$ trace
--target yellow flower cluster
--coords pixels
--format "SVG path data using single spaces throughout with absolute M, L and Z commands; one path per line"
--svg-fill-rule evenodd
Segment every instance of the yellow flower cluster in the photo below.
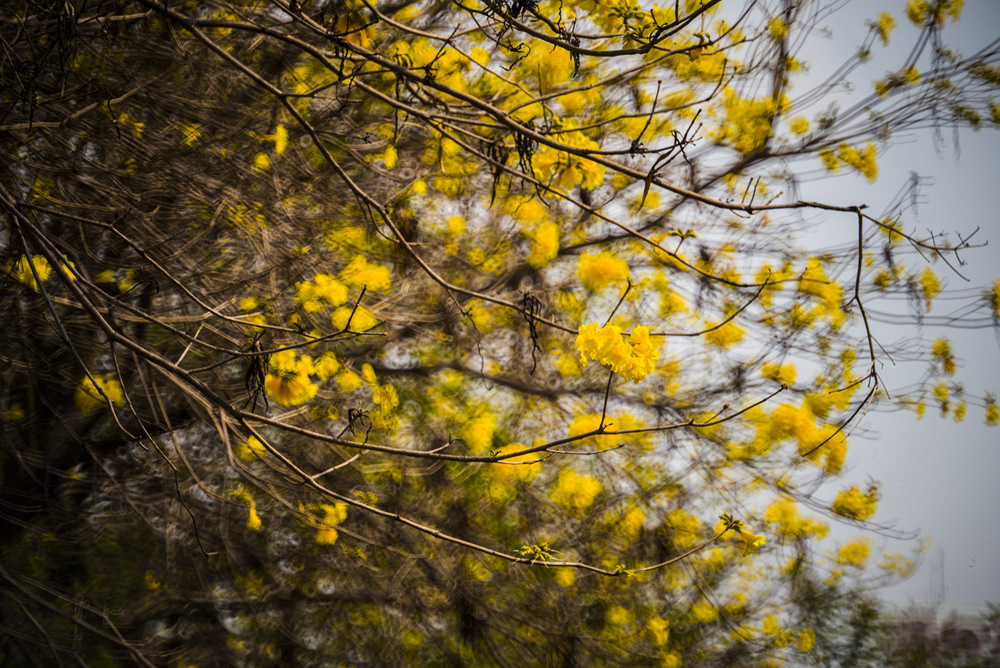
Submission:
M 532 268 L 539 268 L 548 264 L 557 257 L 560 246 L 560 241 L 559 237 L 560 227 L 554 222 L 546 220 L 523 230 L 521 234 L 531 241 L 531 249 L 526 261 Z
M 810 131 L 810 123 L 805 117 L 797 117 L 791 121 L 790 128 L 793 133 L 797 135 L 804 135 Z
M 378 324 L 378 319 L 369 310 L 362 306 L 354 307 L 345 305 L 335 310 L 331 316 L 331 324 L 335 329 L 347 331 L 350 324 L 349 330 L 353 332 L 364 332 L 370 330 Z
M 30 264 L 27 257 L 23 254 L 14 267 L 14 273 L 18 281 L 25 285 L 33 290 L 38 291 L 38 284 L 32 271 L 30 265 L 33 264 L 40 280 L 45 283 L 51 275 L 52 269 L 45 257 L 40 255 L 32 255 Z
M 315 276 L 313 280 L 296 283 L 296 290 L 295 301 L 307 312 L 317 312 L 323 310 L 326 305 L 335 307 L 341 305 L 347 301 L 348 292 L 346 286 L 331 275 L 319 273 Z
M 480 412 L 466 423 L 460 432 L 460 436 L 473 453 L 484 453 L 491 447 L 497 423 L 497 417 L 487 409 L 483 408 Z
M 626 280 L 629 276 L 629 266 L 625 260 L 607 251 L 603 251 L 595 255 L 584 253 L 580 258 L 578 263 L 577 274 L 582 283 L 588 290 L 596 292 L 610 283 Z
M 690 514 L 679 508 L 675 508 L 669 512 L 666 519 L 666 523 L 670 530 L 670 535 L 672 540 L 676 547 L 681 549 L 689 547 L 693 545 L 701 538 L 702 524 L 698 518 Z
M 949 17 L 954 22 L 959 20 L 964 4 L 964 0 L 937 0 L 933 2 L 929 0 L 908 0 L 905 10 L 910 21 L 919 27 L 923 27 L 930 17 L 938 28 L 944 28 L 945 19 Z
M 926 266 L 919 279 L 920 290 L 924 298 L 926 309 L 929 311 L 932 305 L 932 300 L 941 292 L 942 288 L 939 280 L 932 270 Z
M 347 266 L 340 273 L 339 280 L 349 287 L 357 289 L 367 286 L 368 290 L 372 290 L 388 294 L 391 288 L 391 278 L 389 268 L 381 265 L 369 263 L 364 255 L 355 256 Z
M 636 327 L 631 334 L 629 343 L 623 342 L 621 328 L 611 325 L 603 327 L 594 322 L 580 328 L 575 347 L 580 353 L 581 364 L 588 365 L 588 357 L 600 363 L 611 367 L 613 371 L 628 380 L 632 380 L 637 384 L 652 372 L 661 352 L 650 343 L 648 327 L 642 326 Z
M 711 329 L 705 333 L 705 341 L 712 345 L 726 349 L 740 342 L 744 337 L 745 331 L 734 323 L 733 320 L 719 326 L 714 322 L 706 322 L 706 327 Z
M 316 373 L 311 357 L 304 355 L 297 358 L 295 350 L 284 350 L 271 355 L 270 364 L 271 372 L 265 378 L 265 390 L 279 405 L 287 407 L 299 405 L 305 403 L 314 397 L 318 390 L 318 386 L 310 380 L 310 374 Z
M 394 386 L 390 384 L 379 385 L 373 382 L 372 387 L 374 408 L 371 415 L 372 423 L 375 428 L 385 430 L 393 430 L 399 426 L 399 421 L 395 411 L 399 404 L 398 394 Z
M 550 493 L 550 497 L 554 503 L 568 510 L 582 513 L 590 508 L 602 488 L 600 482 L 594 478 L 579 474 L 571 468 L 566 468 L 561 471 L 553 485 Z
M 720 131 L 716 139 L 721 142 L 726 141 L 736 150 L 744 155 L 752 153 L 762 147 L 771 135 L 772 120 L 779 106 L 771 97 L 760 100 L 740 98 L 731 88 L 724 91 L 723 106 L 726 117 L 726 124 Z
M 323 513 L 323 519 L 316 521 L 314 519 L 313 524 L 319 527 L 315 538 L 315 543 L 322 545 L 331 545 L 335 543 L 339 535 L 337 531 L 334 527 L 340 525 L 347 518 L 347 504 L 340 502 L 333 504 L 320 504 L 319 508 Z
M 570 190 L 578 185 L 584 190 L 593 190 L 603 183 L 606 167 L 584 157 L 558 150 L 548 146 L 543 146 L 533 156 L 532 164 L 537 177 L 544 181 L 550 181 L 554 187 Z M 565 132 L 556 135 L 561 143 L 569 147 L 587 152 L 599 150 L 599 145 L 580 132 Z
M 843 298 L 843 288 L 827 276 L 819 259 L 814 257 L 808 260 L 806 268 L 803 272 L 798 283 L 798 294 L 814 297 L 822 300 L 823 313 L 827 315 L 834 315 L 840 311 Z
M 984 292 L 984 298 L 990 308 L 991 314 L 994 319 L 1000 318 L 1000 279 L 994 281 L 992 287 Z
M 764 520 L 768 523 L 777 525 L 778 532 L 789 538 L 809 537 L 824 538 L 828 532 L 828 526 L 820 521 L 802 517 L 794 500 L 788 497 L 783 497 L 769 506 L 765 512 Z
M 862 538 L 858 540 L 848 543 L 841 547 L 836 558 L 836 562 L 842 566 L 852 566 L 856 568 L 864 568 L 870 555 L 870 544 L 867 539 Z
M 869 23 L 869 26 L 873 29 L 880 40 L 882 41 L 883 45 L 888 46 L 890 41 L 890 36 L 895 26 L 895 20 L 893 16 L 886 12 L 882 12 L 877 15 L 875 22 Z
M 764 378 L 771 380 L 790 386 L 794 384 L 797 376 L 797 371 L 795 366 L 790 361 L 780 365 L 774 362 L 767 362 L 761 366 L 761 373 Z
M 868 141 L 862 151 L 845 143 L 839 146 L 835 155 L 831 152 L 825 150 L 820 152 L 820 156 L 823 160 L 826 167 L 829 171 L 836 171 L 841 163 L 853 168 L 859 172 L 871 182 L 876 181 L 878 174 L 878 169 L 876 161 L 876 147 L 874 143 Z
M 267 450 L 263 445 L 256 437 L 252 436 L 246 441 L 238 444 L 235 449 L 235 453 L 242 461 L 250 462 L 259 457 L 262 458 L 267 454 Z
M 114 405 L 121 406 L 124 402 L 124 397 L 121 385 L 111 374 L 92 374 L 94 381 L 89 377 L 84 377 L 74 392 L 74 402 L 84 415 L 89 415 L 107 405 L 106 399 L 100 395 L 102 391 Z M 93 381 L 97 383 L 96 388 Z
M 744 543 L 745 548 L 744 555 L 755 553 L 757 549 L 766 543 L 766 537 L 762 535 L 756 535 L 742 528 L 739 532 L 740 538 Z
M 1000 408 L 997 404 L 995 399 L 990 394 L 987 398 L 985 417 L 985 424 L 988 426 L 997 426 L 1000 421 Z
M 860 521 L 866 520 L 875 514 L 879 495 L 877 484 L 871 483 L 864 492 L 856 485 L 839 492 L 832 505 L 833 512 L 844 517 Z

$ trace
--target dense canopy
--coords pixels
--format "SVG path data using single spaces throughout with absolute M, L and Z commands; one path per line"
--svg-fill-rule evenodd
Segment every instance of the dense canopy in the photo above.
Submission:
M 877 531 L 878 484 L 834 486 L 855 428 L 872 407 L 903 407 L 998 422 L 995 399 L 963 392 L 947 338 L 897 348 L 878 334 L 882 319 L 953 322 L 934 302 L 970 242 L 962 236 L 920 236 L 906 221 L 916 184 L 879 210 L 798 200 L 800 179 L 878 177 L 877 159 L 898 132 L 1000 124 L 999 44 L 969 54 L 946 48 L 947 26 L 961 15 L 961 0 L 910 1 L 898 15 L 872 15 L 867 34 L 835 36 L 850 54 L 831 79 L 816 85 L 800 55 L 831 10 L 824 2 L 615 1 L 15 0 L 0 21 L 0 251 L 2 255 L 0 573 L 3 656 L 15 663 L 368 665 L 756 665 L 784 660 L 850 661 L 877 651 L 857 626 L 859 592 L 910 572 L 909 556 L 877 553 L 869 537 L 818 547 L 831 517 Z M 920 28 L 907 58 L 842 107 L 831 103 L 847 75 L 888 44 L 897 21 Z M 1000 316 L 999 281 L 968 298 L 960 315 L 969 326 L 994 326 Z M 923 383 L 885 393 L 878 371 L 888 358 L 927 367 Z M 847 247 L 818 247 L 814 231 L 828 224 L 857 231 Z

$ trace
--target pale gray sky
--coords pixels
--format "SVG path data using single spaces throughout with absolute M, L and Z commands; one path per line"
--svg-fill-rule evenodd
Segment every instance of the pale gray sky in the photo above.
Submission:
M 910 581 L 882 591 L 882 597 L 890 601 L 927 600 L 931 578 L 929 563 L 939 560 L 938 549 L 944 552 L 945 605 L 967 606 L 1000 599 L 1000 429 L 985 427 L 982 409 L 972 408 L 961 425 L 939 417 L 937 408 L 931 405 L 919 423 L 911 412 L 869 413 L 862 425 L 878 437 L 852 439 L 846 476 L 823 491 L 831 498 L 839 486 L 851 482 L 863 483 L 870 476 L 883 482 L 883 497 L 876 520 L 886 523 L 896 519 L 899 530 L 919 529 L 934 540 L 925 567 Z M 951 290 L 983 287 L 1000 277 L 1000 215 L 994 201 L 1000 187 L 1000 132 L 995 127 L 959 133 L 957 147 L 951 132 L 944 133 L 945 145 L 935 145 L 928 132 L 893 138 L 890 150 L 879 158 L 879 180 L 873 186 L 854 176 L 806 183 L 802 197 L 838 204 L 867 204 L 880 213 L 914 172 L 932 179 L 923 191 L 917 215 L 910 211 L 905 222 L 919 230 L 947 231 L 966 235 L 980 227 L 976 240 L 990 242 L 988 247 L 966 254 L 968 283 L 937 265 L 935 269 Z M 903 15 L 904 0 L 854 1 L 823 22 L 834 32 L 829 39 L 813 39 L 803 57 L 811 66 L 810 77 L 819 77 L 844 60 L 865 33 L 864 22 L 883 10 L 898 17 L 890 48 L 875 47 L 871 63 L 852 77 L 867 92 L 873 80 L 899 66 L 919 32 Z M 890 342 L 919 335 L 927 341 L 947 333 L 962 361 L 957 377 L 969 393 L 981 395 L 988 390 L 1000 393 L 1000 332 L 993 329 L 945 331 L 928 327 L 901 327 L 878 324 L 875 335 Z M 966 56 L 1000 36 L 1000 3 L 996 0 L 966 0 L 961 23 L 947 26 L 944 41 Z M 913 381 L 923 370 L 912 365 L 886 366 L 880 372 L 890 392 Z M 843 539 L 858 533 L 852 527 L 833 527 L 833 537 Z M 954 305 L 939 301 L 932 315 L 946 315 Z M 890 540 L 889 549 L 906 552 L 913 545 Z

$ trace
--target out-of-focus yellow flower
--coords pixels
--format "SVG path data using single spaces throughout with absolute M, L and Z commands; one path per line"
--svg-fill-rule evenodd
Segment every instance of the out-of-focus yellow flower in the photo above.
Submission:
M 363 332 L 374 328 L 379 322 L 369 310 L 362 306 L 358 306 L 356 310 L 352 307 L 346 306 L 342 306 L 334 311 L 331 317 L 331 323 L 336 330 L 348 330 L 348 324 L 350 325 L 349 330 L 355 332 Z
M 919 280 L 920 289 L 924 297 L 926 309 L 929 311 L 932 305 L 932 301 L 941 291 L 941 285 L 937 277 L 929 267 L 926 267 L 922 273 Z
M 626 280 L 629 276 L 629 267 L 625 260 L 607 251 L 603 251 L 595 255 L 584 253 L 579 260 L 577 273 L 582 283 L 587 289 L 595 292 L 613 282 Z
M 333 504 L 320 504 L 319 509 L 323 514 L 323 518 L 319 520 L 311 520 L 311 523 L 318 527 L 317 534 L 315 538 L 316 543 L 322 545 L 331 545 L 335 543 L 339 535 L 335 527 L 343 523 L 347 516 L 347 504 L 340 502 Z
M 388 267 L 369 263 L 364 255 L 357 255 L 351 261 L 340 273 L 339 280 L 349 287 L 359 289 L 366 286 L 370 290 L 388 293 L 391 288 L 391 275 Z
M 851 566 L 857 568 L 864 568 L 870 555 L 870 544 L 866 539 L 862 538 L 848 543 L 841 547 L 837 554 L 836 563 L 842 566 Z
M 18 421 L 24 418 L 25 414 L 21 402 L 12 402 L 9 407 L 0 414 L 0 419 L 7 421 Z
M 256 437 L 251 436 L 248 440 L 237 445 L 235 452 L 238 457 L 244 461 L 250 462 L 259 457 L 263 457 L 268 453 L 263 444 Z
M 26 255 L 22 255 L 15 265 L 14 270 L 15 275 L 20 282 L 33 290 L 38 291 L 38 283 L 31 269 L 31 264 L 33 264 L 41 282 L 46 282 L 51 275 L 52 269 L 45 257 L 40 255 L 32 255 L 30 263 Z
M 349 369 L 345 369 L 336 375 L 336 380 L 341 390 L 346 393 L 350 393 L 355 391 L 362 387 L 363 383 L 361 376 Z
M 295 302 L 301 306 L 306 312 L 319 312 L 327 305 L 334 307 L 340 306 L 347 301 L 348 293 L 348 287 L 331 275 L 319 273 L 315 276 L 313 280 L 296 283 L 296 289 Z
M 467 422 L 460 432 L 460 436 L 473 453 L 484 453 L 491 447 L 497 423 L 497 417 L 488 410 L 484 410 Z
M 723 348 L 728 348 L 738 343 L 744 338 L 745 332 L 731 320 L 717 327 L 717 323 L 706 322 L 706 328 L 712 328 L 705 335 L 705 341 L 712 345 Z
M 579 185 L 583 190 L 593 190 L 603 183 L 606 167 L 591 160 L 547 146 L 543 146 L 533 155 L 533 167 L 536 174 L 541 180 L 549 182 L 555 187 L 567 190 Z M 564 145 L 586 151 L 596 151 L 600 149 L 599 145 L 580 132 L 564 132 L 557 136 Z
M 815 633 L 812 629 L 807 628 L 798 635 L 796 646 L 799 651 L 804 653 L 812 650 L 815 645 Z
M 599 481 L 589 476 L 579 474 L 572 469 L 566 468 L 561 471 L 552 487 L 550 497 L 554 503 L 570 511 L 582 513 L 589 509 L 600 492 L 602 487 Z
M 255 501 L 249 491 L 243 485 L 239 485 L 234 489 L 229 490 L 228 494 L 239 501 L 248 508 L 248 518 L 246 524 L 247 529 L 254 531 L 259 531 L 261 527 L 262 523 L 257 511 Z
M 866 520 L 875 514 L 879 496 L 878 487 L 874 484 L 870 484 L 864 493 L 856 484 L 838 493 L 832 505 L 833 512 L 844 517 L 860 521 Z
M 101 408 L 106 406 L 107 402 L 101 394 L 102 391 L 114 405 L 121 406 L 124 402 L 124 397 L 121 385 L 111 374 L 92 374 L 98 386 L 96 387 L 89 377 L 84 377 L 74 392 L 74 402 L 84 415 L 89 415 Z

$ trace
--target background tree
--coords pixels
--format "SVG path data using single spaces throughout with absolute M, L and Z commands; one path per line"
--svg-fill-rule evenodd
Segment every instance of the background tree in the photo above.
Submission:
M 847 487 L 830 499 L 816 491 L 842 468 L 849 435 L 872 404 L 888 401 L 877 374 L 882 357 L 920 361 L 930 368 L 925 385 L 892 400 L 920 407 L 926 395 L 959 417 L 973 403 L 995 424 L 999 414 L 993 398 L 968 396 L 953 382 L 956 354 L 944 338 L 925 351 L 880 342 L 869 300 L 904 295 L 923 318 L 942 288 L 930 262 L 954 266 L 968 239 L 917 236 L 906 225 L 904 196 L 881 213 L 795 200 L 799 163 L 877 177 L 877 155 L 895 131 L 997 123 L 997 44 L 968 58 L 943 47 L 942 29 L 960 13 L 959 1 L 909 2 L 904 14 L 923 29 L 908 58 L 854 106 L 840 111 L 825 102 L 839 78 L 806 91 L 792 88 L 803 65 L 794 55 L 827 9 L 823 4 L 685 2 L 664 9 L 631 2 L 16 2 L 3 24 L 0 196 L 4 251 L 2 564 L 4 656 L 13 663 L 304 663 L 753 664 L 810 654 L 830 609 L 852 610 L 856 590 L 908 574 L 913 562 L 901 555 L 877 557 L 864 537 L 828 552 L 814 549 L 831 514 L 873 529 L 879 486 Z M 820 251 L 803 245 L 813 224 L 856 225 L 856 244 Z M 838 78 L 889 41 L 895 19 L 880 13 Z M 969 304 L 968 320 L 988 324 L 1000 316 L 1000 282 Z

